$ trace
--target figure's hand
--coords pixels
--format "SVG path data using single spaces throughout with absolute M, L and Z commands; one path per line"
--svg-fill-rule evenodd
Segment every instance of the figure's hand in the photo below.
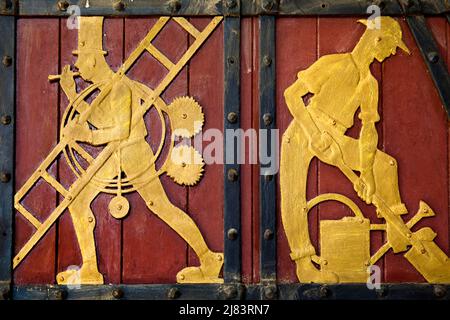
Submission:
M 60 78 L 60 83 L 61 87 L 68 98 L 72 101 L 75 97 L 77 93 L 76 92 L 76 84 L 74 78 L 75 73 L 74 72 L 70 70 L 70 66 L 66 65 L 63 69 Z
M 360 177 L 356 182 L 354 185 L 354 188 L 360 198 L 368 204 L 371 204 L 376 189 L 375 185 L 375 181 L 373 173 L 373 170 L 364 170 L 363 172 L 362 170 Z
M 77 117 L 73 119 L 71 123 L 70 123 L 64 128 L 62 133 L 64 137 L 68 137 L 78 141 L 81 141 L 90 143 L 92 139 L 92 133 L 88 126 L 81 124 L 78 123 L 78 117 Z

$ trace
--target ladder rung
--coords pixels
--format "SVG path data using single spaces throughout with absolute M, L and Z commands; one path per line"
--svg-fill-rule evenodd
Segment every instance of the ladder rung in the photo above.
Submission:
M 92 162 L 94 159 L 91 155 L 78 144 L 75 142 L 73 143 L 70 144 L 70 145 L 77 153 L 89 163 L 93 163 Z
M 68 192 L 59 182 L 46 171 L 44 171 L 41 175 L 44 180 L 48 182 L 56 191 L 66 197 Z
M 149 53 L 156 59 L 161 63 L 169 70 L 173 68 L 174 66 L 174 64 L 163 54 L 155 47 L 151 44 L 149 44 L 146 48 Z
M 184 18 L 180 17 L 176 18 L 173 18 L 179 25 L 194 37 L 197 38 L 199 37 L 201 33 L 189 22 Z
M 42 225 L 40 221 L 39 221 L 28 211 L 19 203 L 18 202 L 15 206 L 16 209 L 31 223 L 35 226 L 36 229 L 39 229 L 41 226 Z

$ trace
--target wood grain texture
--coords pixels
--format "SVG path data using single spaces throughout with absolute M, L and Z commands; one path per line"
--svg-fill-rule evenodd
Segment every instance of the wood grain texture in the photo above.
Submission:
M 57 19 L 19 19 L 17 23 L 17 60 L 17 99 L 16 110 L 17 114 L 16 141 L 16 165 L 15 170 L 16 188 L 21 187 L 56 144 L 57 138 L 58 108 L 58 100 L 57 87 L 49 83 L 47 79 L 48 74 L 58 74 L 59 38 L 59 23 Z M 35 247 L 28 257 L 14 272 L 14 283 L 55 283 L 55 226 L 47 234 Z M 56 204 L 56 193 L 45 182 L 39 181 L 22 203 L 42 221 L 48 216 Z M 30 223 L 17 213 L 15 221 L 15 253 L 22 247 L 35 230 Z M 56 176 L 56 167 L 54 164 L 49 171 L 51 175 Z
M 383 123 L 386 152 L 396 158 L 399 166 L 399 178 L 400 192 L 403 200 L 409 210 L 409 214 L 404 218 L 408 220 L 416 211 L 420 200 L 426 201 L 436 213 L 436 217 L 424 220 L 417 224 L 413 230 L 417 230 L 426 226 L 431 227 L 438 235 L 435 241 L 444 251 L 448 253 L 448 166 L 442 164 L 447 163 L 447 124 L 446 115 L 424 62 L 408 28 L 405 22 L 401 21 L 405 42 L 411 50 L 411 57 L 400 53 L 386 62 L 383 69 Z M 401 256 L 390 253 L 386 256 L 385 277 L 386 282 L 397 282 L 406 281 L 411 282 L 424 281 L 423 277 Z M 441 33 L 443 29 L 435 25 L 435 34 L 438 39 L 444 37 Z
M 174 283 L 177 272 L 187 265 L 187 244 L 174 231 L 148 209 L 143 201 L 136 192 L 129 196 L 131 207 L 130 215 L 124 220 L 123 224 L 122 279 L 124 283 Z M 188 35 L 175 23 L 171 21 L 152 43 L 172 61 L 177 61 L 187 48 Z M 128 74 L 130 78 L 144 83 L 152 89 L 156 85 L 167 71 L 155 60 L 146 54 L 132 68 Z M 147 33 L 156 20 L 147 18 L 126 18 L 125 23 L 125 58 Z M 170 178 L 164 175 L 161 180 L 168 196 L 172 203 L 183 210 L 187 210 L 187 189 L 174 183 Z M 186 68 L 178 76 L 162 96 L 168 105 L 175 97 L 186 95 L 188 86 Z M 146 119 L 149 134 L 148 138 L 153 149 L 159 142 L 161 134 L 161 126 L 156 119 L 150 112 Z M 168 132 L 166 138 L 170 137 Z
M 203 132 L 210 129 L 217 129 L 223 132 L 223 118 L 219 116 L 223 113 L 223 28 L 219 26 L 192 59 L 189 65 L 189 94 L 202 106 L 205 117 L 205 124 L 203 128 Z M 188 189 L 188 208 L 187 212 L 197 224 L 207 244 L 212 251 L 223 252 L 223 209 L 224 205 L 223 188 L 223 164 L 207 164 L 202 178 L 198 184 Z M 199 30 L 203 30 L 211 20 L 210 18 L 193 18 L 189 21 Z M 190 247 L 188 265 L 200 265 L 196 255 Z M 202 145 L 203 149 L 210 142 L 205 141 Z M 197 135 L 197 139 L 202 138 Z
M 109 214 L 108 205 L 112 195 L 100 193 L 90 206 L 96 218 L 95 234 L 98 262 L 100 271 L 104 276 L 104 283 L 120 283 L 121 279 L 121 221 L 115 219 Z M 81 265 L 81 257 L 70 214 L 68 212 L 60 219 L 58 249 L 58 272 L 63 271 L 70 265 Z M 123 57 L 123 19 L 118 18 L 116 19 L 105 19 L 103 31 L 103 44 L 104 50 L 108 52 L 106 59 L 111 68 L 115 71 L 119 68 L 122 63 Z M 72 51 L 76 49 L 77 45 L 77 30 L 71 30 L 67 28 L 65 19 L 61 19 L 61 68 L 68 64 L 74 64 L 77 57 L 72 55 Z M 73 179 L 73 174 L 63 160 L 59 163 L 60 178 L 67 183 Z M 60 114 L 62 115 L 68 103 L 67 99 L 61 91 L 60 100 Z M 98 153 L 98 149 L 88 146 L 84 147 L 92 154 Z

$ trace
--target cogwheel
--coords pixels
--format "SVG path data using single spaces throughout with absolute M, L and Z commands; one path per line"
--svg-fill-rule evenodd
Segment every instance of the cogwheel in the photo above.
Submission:
M 202 107 L 191 97 L 180 97 L 173 100 L 171 104 L 167 108 L 167 113 L 170 119 L 171 124 L 174 135 L 179 136 L 185 138 L 191 138 L 195 135 L 200 132 L 203 126 L 204 122 L 204 115 L 202 111 Z
M 204 170 L 204 164 L 203 159 L 199 152 L 195 148 L 184 145 L 174 147 L 166 163 L 166 169 L 167 175 L 173 179 L 177 184 L 183 185 L 192 186 L 198 183 L 201 177 Z

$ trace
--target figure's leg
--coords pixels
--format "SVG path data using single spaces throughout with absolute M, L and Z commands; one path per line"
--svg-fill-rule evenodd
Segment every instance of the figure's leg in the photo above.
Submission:
M 88 183 L 84 189 L 79 193 L 68 207 L 70 212 L 73 224 L 77 238 L 82 258 L 82 265 L 80 270 L 69 270 L 58 273 L 57 278 L 58 284 L 103 284 L 103 277 L 98 268 L 94 235 L 95 223 L 95 217 L 90 207 L 92 202 L 99 193 L 98 189 L 91 183 Z M 114 176 L 114 161 L 109 160 L 99 171 L 97 175 L 103 178 L 109 177 L 110 178 Z
M 138 189 L 138 192 L 142 197 L 151 211 L 153 212 L 166 223 L 185 240 L 198 256 L 200 261 L 200 267 L 191 267 L 181 270 L 177 275 L 177 282 L 206 283 L 214 282 L 219 283 L 224 281 L 218 277 L 223 264 L 223 254 L 212 252 L 208 247 L 199 229 L 193 220 L 183 211 L 172 204 L 168 198 L 162 185 L 159 179 L 156 179 L 146 185 Z
M 329 283 L 333 282 L 337 282 L 337 278 L 334 274 L 322 271 L 316 268 L 310 258 L 316 254 L 314 247 L 312 246 L 309 234 L 308 213 L 306 196 L 307 180 L 310 162 L 314 156 L 309 150 L 307 138 L 303 134 L 301 128 L 293 121 L 283 136 L 282 141 L 280 173 L 281 209 L 283 226 L 292 252 L 290 257 L 296 262 L 297 268 L 297 275 L 300 282 L 325 282 Z

